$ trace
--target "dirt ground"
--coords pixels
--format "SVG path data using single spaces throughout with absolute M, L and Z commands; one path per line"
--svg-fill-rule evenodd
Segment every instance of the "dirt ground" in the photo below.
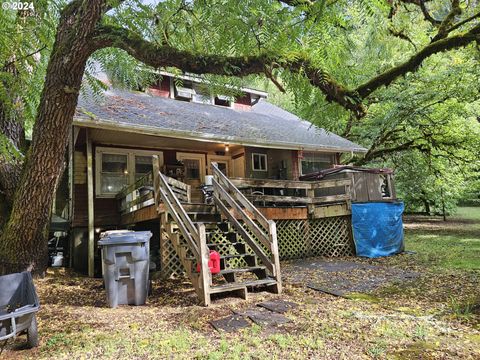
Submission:
M 440 236 L 457 231 L 461 240 L 467 238 L 463 235 L 465 228 L 472 227 L 475 235 L 477 223 L 472 221 L 440 222 L 435 220 L 408 218 L 406 222 L 406 249 L 416 252 L 379 259 L 344 258 L 340 259 L 313 259 L 283 264 L 284 294 L 278 295 L 262 292 L 251 293 L 247 301 L 232 297 L 218 298 L 209 309 L 198 306 L 196 296 L 187 280 L 153 281 L 153 291 L 146 306 L 111 309 L 106 306 L 105 293 L 100 279 L 90 279 L 62 270 L 50 271 L 47 277 L 35 281 L 41 302 L 41 309 L 38 314 L 40 333 L 40 347 L 30 350 L 23 348 L 24 338 L 9 342 L 0 358 L 5 359 L 268 359 L 366 359 L 374 358 L 401 359 L 480 359 L 480 273 L 477 269 L 446 266 L 441 255 L 427 256 L 428 242 L 425 247 L 419 246 L 419 241 L 430 241 L 428 236 Z M 291 321 L 277 326 L 261 326 L 253 324 L 245 329 L 231 333 L 220 333 L 213 329 L 209 321 L 254 308 L 260 302 L 274 299 L 283 299 L 300 305 L 284 314 Z M 308 284 L 334 287 L 347 282 L 343 296 L 335 296 L 308 288 Z M 478 241 L 466 241 L 466 253 L 479 250 Z

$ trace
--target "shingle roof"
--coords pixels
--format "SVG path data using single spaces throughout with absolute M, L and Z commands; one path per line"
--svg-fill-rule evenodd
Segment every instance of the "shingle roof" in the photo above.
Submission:
M 335 134 L 326 131 L 298 118 L 294 115 L 263 100 L 252 107 L 252 111 L 244 111 L 218 106 L 188 102 L 155 96 L 151 96 L 145 93 L 116 90 L 108 90 L 102 100 L 96 101 L 90 96 L 82 96 L 79 100 L 74 120 L 74 124 L 92 127 L 125 130 L 155 135 L 194 139 L 199 138 L 213 141 L 243 144 L 244 145 L 313 150 L 352 151 L 359 152 L 366 151 L 362 147 Z

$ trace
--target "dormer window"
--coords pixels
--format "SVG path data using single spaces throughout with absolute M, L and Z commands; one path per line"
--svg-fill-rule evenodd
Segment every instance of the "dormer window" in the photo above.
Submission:
M 215 97 L 214 102 L 215 105 L 229 107 L 231 106 L 231 99 L 227 96 L 221 95 L 219 95 Z
M 182 86 L 179 86 L 175 85 L 175 98 L 179 99 L 180 100 L 192 100 L 192 99 L 196 93 L 194 89 L 192 87 L 192 82 L 190 81 L 183 81 Z
M 192 88 L 194 89 L 195 93 L 193 96 L 192 101 L 197 103 L 212 104 L 212 97 L 205 86 L 201 86 L 201 84 L 199 84 L 193 83 Z

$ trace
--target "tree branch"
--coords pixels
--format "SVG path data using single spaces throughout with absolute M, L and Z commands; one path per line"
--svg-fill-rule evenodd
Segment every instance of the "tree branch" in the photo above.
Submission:
M 286 93 L 286 91 L 285 89 L 275 77 L 270 69 L 266 66 L 265 67 L 265 74 L 272 82 L 278 89 L 280 92 L 285 93 Z
M 469 22 L 474 20 L 475 19 L 480 17 L 480 12 L 478 12 L 470 17 L 463 20 L 452 26 L 447 32 L 449 33 L 459 28 Z
M 364 157 L 359 159 L 355 161 L 355 165 L 359 166 L 363 165 L 372 160 L 378 158 L 382 157 L 388 154 L 401 152 L 404 151 L 416 148 L 421 148 L 421 145 L 414 145 L 415 139 L 406 142 L 402 144 L 388 148 L 383 148 L 367 152 Z
M 91 44 L 93 50 L 109 47 L 114 47 L 122 49 L 138 60 L 154 68 L 167 67 L 175 67 L 187 72 L 198 74 L 212 74 L 243 77 L 247 75 L 264 73 L 266 65 L 269 69 L 280 68 L 304 75 L 310 83 L 324 93 L 328 102 L 335 102 L 348 110 L 353 112 L 357 118 L 361 118 L 367 113 L 362 101 L 381 86 L 387 86 L 399 77 L 417 70 L 424 60 L 432 55 L 445 51 L 466 46 L 472 42 L 480 40 L 480 25 L 477 25 L 465 33 L 437 40 L 426 46 L 400 65 L 387 70 L 363 84 L 352 90 L 335 81 L 328 73 L 312 64 L 308 58 L 301 56 L 294 60 L 288 60 L 271 53 L 263 53 L 258 55 L 238 56 L 232 56 L 204 54 L 198 54 L 191 51 L 177 49 L 168 45 L 159 45 L 145 40 L 139 35 L 123 28 L 104 24 L 96 29 Z
M 442 21 L 435 19 L 431 16 L 427 9 L 425 4 L 425 0 L 418 0 L 419 5 L 424 16 L 424 19 L 430 22 L 432 25 L 437 26 L 441 24 L 442 22 Z
M 414 47 L 415 51 L 417 51 L 417 47 L 413 41 L 412 41 L 408 35 L 406 35 L 403 31 L 399 31 L 392 29 L 394 28 L 389 28 L 388 30 L 391 35 L 399 38 L 408 42 Z
M 431 43 L 415 54 L 403 63 L 384 72 L 358 87 L 354 90 L 362 100 L 383 85 L 387 86 L 400 76 L 404 75 L 409 72 L 414 72 L 421 64 L 424 60 L 434 54 L 453 49 L 463 47 L 471 43 L 471 42 L 480 40 L 480 25 L 477 25 L 469 31 L 465 33 L 441 39 Z
M 301 6 L 311 6 L 313 5 L 315 1 L 313 0 L 277 0 L 280 2 L 292 7 Z
M 365 109 L 360 99 L 343 86 L 335 81 L 329 74 L 313 65 L 307 58 L 300 56 L 294 60 L 287 60 L 272 54 L 263 53 L 258 55 L 240 56 L 232 56 L 201 54 L 197 54 L 190 51 L 180 50 L 167 45 L 158 45 L 145 40 L 139 35 L 123 28 L 105 25 L 98 28 L 92 40 L 91 45 L 95 50 L 108 47 L 114 47 L 122 49 L 138 60 L 154 68 L 167 67 L 175 67 L 184 71 L 199 74 L 212 74 L 243 77 L 247 75 L 264 73 L 266 65 L 271 69 L 280 68 L 302 74 L 307 77 L 312 85 L 320 89 L 326 96 L 326 101 L 335 102 L 354 113 L 358 117 L 365 116 Z
M 432 40 L 432 42 L 434 42 L 444 38 L 448 36 L 449 30 L 452 26 L 456 16 L 460 15 L 462 11 L 460 7 L 459 0 L 452 0 L 452 7 L 450 12 L 449 13 L 441 23 L 437 34 Z

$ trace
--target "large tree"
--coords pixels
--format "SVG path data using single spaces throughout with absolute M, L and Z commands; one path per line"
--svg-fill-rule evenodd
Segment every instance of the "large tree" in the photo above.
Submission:
M 238 1 L 234 0 L 188 1 L 176 0 L 161 2 L 156 5 L 144 5 L 141 1 L 101 0 L 75 0 L 62 7 L 60 13 L 54 42 L 49 52 L 48 65 L 33 128 L 32 142 L 24 159 L 12 156 L 3 156 L 0 160 L 0 185 L 8 213 L 0 238 L 1 273 L 28 269 L 42 272 L 46 259 L 45 235 L 56 186 L 62 171 L 65 151 L 87 61 L 97 51 L 108 48 L 122 49 L 137 60 L 154 68 L 171 67 L 197 74 L 212 74 L 239 77 L 254 74 L 263 74 L 282 87 L 276 76 L 280 75 L 288 88 L 296 89 L 296 83 L 303 82 L 318 90 L 327 101 L 337 104 L 352 113 L 352 121 L 365 117 L 369 96 L 383 86 L 388 86 L 401 76 L 416 71 L 422 63 L 431 56 L 445 51 L 464 47 L 480 40 L 480 26 L 477 22 L 479 8 L 475 1 L 467 6 L 456 0 L 446 1 L 435 7 L 436 13 L 432 16 L 424 1 L 378 1 L 368 2 L 295 0 L 291 1 Z M 337 38 L 338 33 L 359 31 L 369 24 L 369 19 L 389 21 L 403 11 L 422 14 L 422 22 L 428 24 L 426 39 L 415 50 L 406 52 L 386 65 L 381 56 L 376 67 L 375 62 L 360 76 L 353 77 L 350 71 L 338 71 L 355 65 L 355 54 L 349 54 L 350 62 L 342 63 L 349 50 L 348 36 L 342 35 Z M 0 119 L 2 135 L 11 140 L 14 149 L 22 149 L 15 141 L 15 121 Z M 401 37 L 398 29 L 390 29 Z

